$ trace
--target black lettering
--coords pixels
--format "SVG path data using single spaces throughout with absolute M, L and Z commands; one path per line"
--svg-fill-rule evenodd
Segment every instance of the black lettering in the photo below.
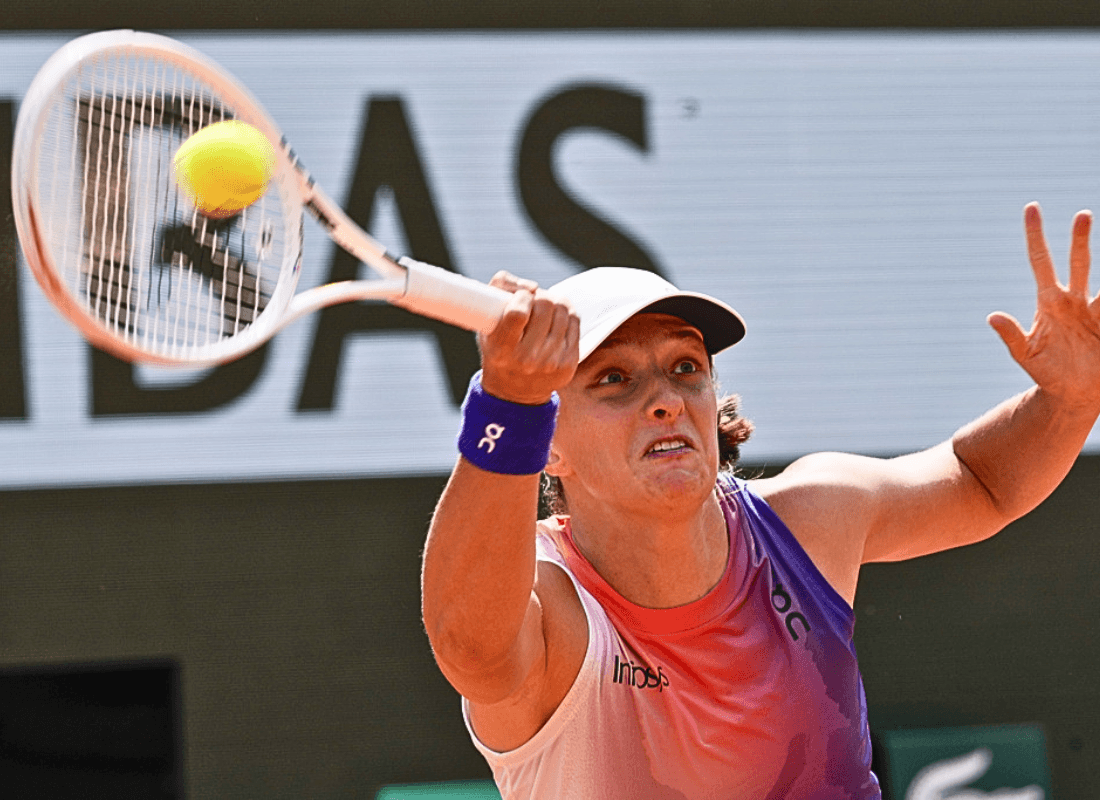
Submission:
M 788 593 L 785 590 L 782 584 L 776 583 L 772 591 L 771 598 L 774 609 L 781 614 L 785 613 L 791 608 L 792 600 Z
M 809 623 L 803 615 L 797 611 L 788 615 L 785 620 L 787 629 L 794 641 L 798 641 L 800 637 L 793 626 L 796 621 L 801 622 L 803 633 L 808 633 L 810 629 Z
M 136 379 L 136 366 L 89 345 L 92 407 L 92 417 L 201 413 L 223 406 L 240 397 L 252 386 L 263 369 L 269 349 L 266 345 L 240 359 L 215 368 L 196 381 L 181 387 L 146 387 L 139 385 Z
M 260 288 L 258 269 L 248 263 L 234 245 L 244 236 L 237 226 L 237 218 L 226 220 L 206 220 L 197 225 L 188 223 L 166 226 L 159 232 L 158 267 L 169 274 L 185 265 L 187 270 L 206 279 L 212 291 L 222 302 L 223 316 L 222 325 L 224 336 L 230 336 L 255 321 L 265 308 L 268 298 Z
M 566 132 L 577 129 L 593 129 L 618 135 L 645 153 L 648 149 L 644 95 L 608 85 L 584 84 L 569 87 L 545 99 L 530 115 L 521 134 L 516 165 L 516 179 L 522 204 L 531 222 L 550 245 L 585 268 L 600 266 L 627 266 L 661 272 L 655 261 L 644 248 L 593 212 L 565 189 L 554 169 L 553 157 L 555 143 Z
M 262 371 L 267 355 L 267 348 L 263 347 L 245 357 L 207 371 L 202 377 L 182 386 L 141 386 L 134 366 L 89 345 L 91 412 L 92 417 L 202 413 L 230 403 L 248 391 Z M 161 229 L 155 258 L 164 267 L 184 257 L 196 271 L 210 280 L 214 291 L 236 307 L 238 300 L 250 310 L 253 306 L 256 280 L 239 255 L 231 252 L 228 245 L 236 220 L 229 220 L 192 229 L 189 225 Z M 166 105 L 148 124 L 191 133 L 192 109 L 185 110 L 186 100 Z M 108 119 L 106 105 L 83 103 L 84 123 L 101 127 L 122 123 L 119 117 Z M 200 118 L 209 118 L 218 112 L 216 108 L 204 107 Z M 234 326 L 229 324 L 224 333 L 231 334 Z M 251 315 L 239 321 L 251 322 Z M 227 275 L 234 280 L 224 282 Z M 116 147 L 123 147 L 120 139 Z
M 28 417 L 25 383 L 17 259 L 18 246 L 13 217 L 11 186 L 11 160 L 14 124 L 14 103 L 10 100 L 0 100 L 0 419 L 24 419 Z
M 357 162 L 345 209 L 351 217 L 366 228 L 371 224 L 376 197 L 382 188 L 390 189 L 413 257 L 456 272 L 401 99 L 389 97 L 369 100 Z M 319 317 L 297 405 L 297 410 L 332 410 L 339 371 L 346 339 L 354 334 L 384 331 L 427 331 L 434 336 L 443 363 L 454 406 L 461 405 L 470 377 L 480 363 L 474 334 L 385 304 L 347 303 L 322 310 Z M 360 263 L 334 244 L 326 283 L 359 277 Z
M 655 673 L 651 667 L 641 664 L 636 665 L 633 661 L 621 660 L 616 654 L 612 678 L 613 683 L 627 683 L 632 687 L 644 689 L 657 688 L 659 692 L 663 692 L 663 688 L 670 684 L 669 678 L 664 674 L 662 668 L 658 667 Z

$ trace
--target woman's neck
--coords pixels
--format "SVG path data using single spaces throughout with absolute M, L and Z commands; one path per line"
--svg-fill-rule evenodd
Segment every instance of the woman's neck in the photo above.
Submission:
M 662 520 L 644 516 L 615 515 L 570 514 L 574 542 L 580 551 L 606 582 L 628 601 L 645 608 L 668 608 L 686 605 L 704 596 L 722 579 L 728 561 L 729 539 L 725 518 L 716 495 L 713 491 L 694 515 L 683 519 Z

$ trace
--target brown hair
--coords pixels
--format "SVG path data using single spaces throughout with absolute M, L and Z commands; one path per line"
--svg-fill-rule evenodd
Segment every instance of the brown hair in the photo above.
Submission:
M 740 459 L 740 446 L 749 439 L 754 429 L 752 422 L 740 416 L 740 397 L 734 393 L 719 398 L 717 411 L 718 425 L 719 461 L 720 470 L 734 472 Z M 545 473 L 541 474 L 539 518 L 544 518 L 551 515 L 567 513 L 567 506 L 561 480 Z

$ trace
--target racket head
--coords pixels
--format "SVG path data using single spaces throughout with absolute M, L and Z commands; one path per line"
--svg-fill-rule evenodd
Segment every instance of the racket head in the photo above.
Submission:
M 237 79 L 199 52 L 166 36 L 125 30 L 94 33 L 71 41 L 50 58 L 33 80 L 19 111 L 13 147 L 12 187 L 15 222 L 26 261 L 48 298 L 92 343 L 123 359 L 165 365 L 211 365 L 230 361 L 257 347 L 273 335 L 296 289 L 301 263 L 305 172 L 299 169 L 277 126 Z M 232 218 L 217 221 L 201 215 L 176 183 L 172 161 L 178 147 L 195 131 L 221 119 L 237 119 L 258 128 L 270 141 L 277 157 L 268 189 L 257 201 Z

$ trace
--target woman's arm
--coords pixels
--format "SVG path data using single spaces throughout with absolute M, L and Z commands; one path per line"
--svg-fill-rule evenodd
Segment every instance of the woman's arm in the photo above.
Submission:
M 877 459 L 841 454 L 817 454 L 797 461 L 778 477 L 758 482 L 758 489 L 781 515 L 829 578 L 853 595 L 859 563 L 910 558 L 983 540 L 1037 506 L 1059 485 L 1075 461 L 1100 412 L 1100 297 L 1088 297 L 1090 213 L 1081 211 L 1074 220 L 1068 286 L 1059 285 L 1043 234 L 1038 206 L 1031 204 L 1025 210 L 1025 224 L 1030 258 L 1038 289 L 1037 309 L 1032 329 L 1027 332 L 1009 315 L 998 312 L 988 318 L 1014 358 L 1037 383 L 1031 389 L 1002 403 L 956 433 L 952 440 L 923 452 L 892 459 Z

